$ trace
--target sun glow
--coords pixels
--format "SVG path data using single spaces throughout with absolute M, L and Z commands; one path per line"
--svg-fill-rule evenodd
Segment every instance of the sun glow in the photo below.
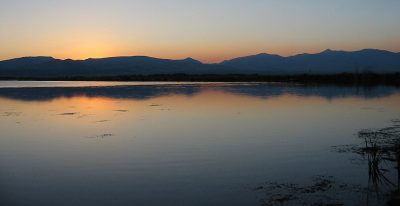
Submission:
M 55 57 L 65 59 L 78 59 L 97 58 L 114 56 L 116 55 L 120 55 L 118 52 L 122 50 L 117 39 L 114 35 L 109 33 L 91 32 L 75 32 L 72 34 L 66 34 L 62 36 L 57 37 L 53 42 L 60 42 L 58 51 L 55 55 Z

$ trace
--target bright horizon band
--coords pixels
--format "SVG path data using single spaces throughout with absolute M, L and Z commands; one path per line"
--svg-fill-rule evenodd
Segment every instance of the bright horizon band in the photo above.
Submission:
M 234 57 L 263 53 L 277 54 L 287 56 L 302 53 L 316 53 L 328 49 L 352 51 L 367 48 L 373 48 L 399 52 L 400 27 L 398 25 L 400 1 L 347 0 L 327 1 L 308 0 L 302 1 L 275 1 L 271 0 L 257 1 L 232 0 L 210 1 L 185 1 L 181 0 L 163 1 L 148 0 L 144 1 L 126 1 L 122 0 L 110 1 L 85 1 L 71 0 L 67 1 L 33 0 L 24 0 L 20 1 L 2 0 L 0 4 L 0 60 L 26 56 L 51 56 L 62 59 L 80 59 L 116 56 L 134 56 L 139 55 L 173 59 L 192 57 L 206 63 L 217 62 Z

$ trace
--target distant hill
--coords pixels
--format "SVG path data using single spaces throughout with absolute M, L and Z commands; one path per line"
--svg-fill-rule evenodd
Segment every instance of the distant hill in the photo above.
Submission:
M 81 60 L 62 60 L 49 57 L 25 57 L 0 61 L 0 77 L 58 77 L 87 76 L 91 77 L 102 76 L 132 75 L 169 74 L 174 74 L 178 73 L 187 74 L 268 74 L 274 75 L 279 74 L 334 74 L 346 72 L 351 73 L 366 72 L 385 73 L 400 72 L 400 53 L 395 53 L 387 51 L 372 49 L 366 49 L 352 52 L 327 50 L 316 54 L 301 54 L 288 57 L 283 57 L 278 55 L 264 54 L 266 53 L 256 55 L 236 58 L 231 60 L 227 60 L 217 64 L 204 64 L 194 59 L 190 58 L 179 60 L 162 59 L 143 56 L 100 58 Z
M 141 74 L 145 75 L 152 74 L 167 74 L 180 73 L 193 74 L 216 73 L 222 73 L 226 72 L 225 67 L 217 64 L 204 64 L 196 60 L 189 58 L 182 60 L 177 60 L 161 59 L 143 56 L 133 56 L 131 57 L 115 57 L 94 59 L 78 60 L 62 60 L 49 57 L 26 57 L 15 59 L 0 61 L 0 76 L 15 77 L 55 77 L 78 76 L 104 76 L 127 75 Z
M 334 74 L 346 72 L 350 73 L 365 72 L 387 73 L 400 72 L 400 54 L 382 50 L 370 49 L 366 49 L 352 52 L 342 51 L 334 51 L 329 49 L 320 53 L 314 54 L 303 54 L 287 57 L 283 57 L 278 55 L 262 54 L 251 56 L 237 58 L 225 61 L 220 64 L 238 69 L 246 70 L 248 72 L 275 74 L 301 74 L 305 73 L 318 74 Z

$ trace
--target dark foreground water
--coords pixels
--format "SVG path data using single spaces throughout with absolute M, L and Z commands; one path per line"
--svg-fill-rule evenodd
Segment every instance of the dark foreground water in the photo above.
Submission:
M 311 87 L 284 84 L 178 83 L 138 83 L 58 82 L 0 82 L 0 205 L 220 205 L 287 205 L 303 203 L 333 203 L 349 205 L 382 205 L 389 199 L 388 195 L 398 187 L 396 165 L 386 164 L 383 177 L 392 183 L 371 181 L 371 173 L 367 158 L 351 152 L 338 152 L 337 145 L 352 145 L 361 143 L 356 133 L 365 128 L 381 128 L 390 125 L 389 121 L 400 117 L 400 90 L 392 87 L 378 87 L 368 88 L 325 86 Z M 281 196 L 287 191 L 298 196 Z

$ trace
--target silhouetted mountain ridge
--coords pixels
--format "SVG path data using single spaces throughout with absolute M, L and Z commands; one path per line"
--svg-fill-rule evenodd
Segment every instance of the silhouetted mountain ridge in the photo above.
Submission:
M 288 57 L 284 57 L 277 55 L 267 55 L 261 54 L 253 56 L 243 57 L 225 61 L 221 64 L 237 68 L 246 69 L 250 71 L 266 71 L 272 74 L 301 74 L 305 73 L 320 74 L 333 74 L 346 72 L 350 73 L 365 72 L 387 73 L 398 72 L 400 71 L 400 54 L 383 50 L 371 49 L 362 49 L 364 50 L 350 52 L 346 51 L 338 51 L 327 49 L 327 50 L 314 54 L 300 54 Z
M 190 57 L 180 60 L 163 59 L 145 56 L 126 56 L 102 58 L 91 58 L 84 60 L 74 60 L 68 59 L 64 60 L 56 59 L 52 57 L 25 57 L 0 61 L 0 77 L 55 77 L 88 76 L 93 77 L 102 76 L 137 75 L 166 74 L 254 74 L 270 75 L 285 74 L 327 74 L 371 72 L 380 73 L 389 73 L 400 72 L 400 53 L 393 52 L 375 49 L 365 49 L 357 51 L 337 51 L 329 49 L 315 54 L 309 54 L 305 53 L 286 57 L 274 54 L 260 53 L 260 54 L 236 58 L 215 64 L 205 64 Z

